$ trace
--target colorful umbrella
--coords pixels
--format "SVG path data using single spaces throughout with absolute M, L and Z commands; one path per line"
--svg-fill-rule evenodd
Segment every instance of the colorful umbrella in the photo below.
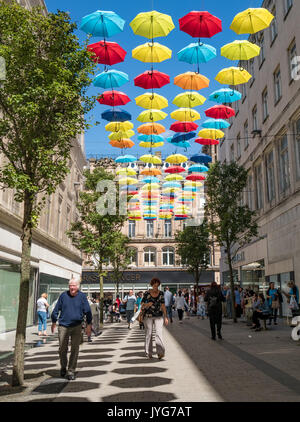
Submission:
M 184 107 L 191 108 L 197 106 L 203 105 L 206 100 L 206 98 L 198 93 L 199 92 L 187 91 L 176 96 L 173 101 L 174 102 L 172 103 L 181 108 Z
M 238 34 L 253 34 L 266 28 L 270 25 L 274 17 L 267 9 L 263 8 L 250 8 L 246 10 L 237 14 L 233 20 L 231 24 L 230 29 L 231 29 Z
M 201 153 L 193 155 L 190 159 L 190 161 L 197 163 L 201 163 L 206 164 L 212 161 L 212 158 L 209 156 L 205 154 L 204 154 Z
M 162 147 L 164 144 L 164 142 L 145 142 L 143 141 L 139 143 L 139 146 L 145 148 L 155 148 Z
M 187 149 L 187 148 L 191 147 L 191 146 L 190 142 L 186 141 L 173 141 L 172 138 L 167 138 L 167 142 L 172 143 L 170 144 L 174 145 L 177 149 L 178 147 Z
M 142 181 L 144 183 L 159 183 L 160 181 L 160 179 L 154 176 L 148 176 L 150 177 L 143 178 Z
M 184 121 L 183 122 L 179 121 L 175 121 L 170 127 L 170 131 L 171 130 L 175 132 L 190 132 L 197 129 L 198 127 L 197 123 Z
M 196 135 L 196 133 L 194 132 L 190 132 L 188 133 L 178 133 L 174 135 L 173 136 L 171 139 L 172 143 L 187 141 L 195 137 Z
M 153 176 L 157 176 L 162 174 L 161 170 L 154 168 L 150 168 L 146 167 L 145 169 L 141 170 L 140 174 L 142 175 Z
M 93 53 L 92 59 L 95 63 L 109 65 L 113 65 L 117 63 L 123 62 L 127 53 L 120 45 L 115 42 L 101 41 L 96 43 L 88 45 L 87 49 Z
M 173 166 L 165 169 L 165 173 L 174 174 L 181 173 L 186 171 L 186 169 L 181 166 Z
M 188 187 L 183 187 L 184 194 L 186 192 L 195 192 L 199 191 L 197 189 L 197 187 L 187 186 Z
M 163 136 L 157 135 L 148 135 L 142 134 L 138 136 L 138 140 L 141 141 L 145 142 L 158 143 L 164 142 L 165 138 Z
M 186 180 L 196 181 L 201 180 L 205 180 L 206 178 L 205 176 L 198 174 L 192 174 L 188 176 L 187 175 Z
M 188 181 L 186 183 L 185 181 L 185 186 L 194 186 L 199 187 L 203 186 L 203 183 L 199 182 L 195 181 L 197 182 Z
M 133 130 L 129 130 L 127 131 L 123 131 L 113 132 L 108 136 L 110 140 L 120 140 L 125 138 L 129 138 L 133 136 L 134 136 L 135 132 Z
M 233 108 L 227 106 L 221 105 L 217 105 L 210 108 L 205 111 L 206 116 L 209 117 L 216 119 L 228 119 L 231 117 L 235 116 L 235 112 Z
M 149 109 L 151 110 L 146 110 L 141 113 L 140 114 L 137 119 L 139 121 L 143 123 L 146 122 L 153 122 L 165 119 L 168 116 L 167 113 L 163 112 L 164 111 L 153 109 Z
M 182 74 L 178 75 L 174 78 L 174 84 L 184 89 L 193 90 L 200 90 L 200 89 L 209 87 L 209 79 L 203 75 L 200 74 L 195 72 L 187 72 Z
M 126 168 L 122 168 L 118 170 L 117 170 L 116 174 L 119 175 L 133 176 L 137 174 L 137 172 L 133 169 L 128 167 Z
M 120 156 L 114 161 L 117 163 L 126 163 L 133 162 L 137 161 L 137 158 L 131 155 L 123 155 L 125 156 Z
M 217 52 L 215 48 L 209 45 L 198 42 L 199 43 L 191 43 L 186 47 L 182 49 L 177 53 L 178 59 L 180 61 L 192 64 L 206 63 L 213 59 L 217 56 Z
M 174 111 L 170 114 L 171 118 L 181 121 L 193 121 L 198 120 L 200 119 L 200 115 L 196 110 L 189 108 L 181 108 Z
M 179 181 L 184 179 L 182 175 L 176 174 L 169 174 L 171 175 L 167 175 L 165 178 L 166 181 Z
M 134 33 L 141 36 L 151 39 L 159 37 L 167 36 L 175 27 L 173 22 L 171 16 L 159 12 L 152 10 L 154 11 L 140 13 L 131 21 L 130 25 Z
M 124 177 L 126 178 L 122 178 L 118 180 L 118 183 L 121 185 L 132 185 L 137 183 L 138 181 L 137 179 L 130 177 Z
M 100 87 L 106 89 L 108 88 L 119 87 L 128 82 L 129 82 L 129 78 L 127 74 L 123 72 L 115 70 L 106 70 L 95 77 L 93 81 L 93 85 L 97 87 Z
M 202 165 L 196 165 L 198 164 L 194 165 L 193 165 L 189 167 L 188 171 L 189 173 L 192 172 L 206 172 L 210 169 L 206 166 Z
M 97 100 L 100 104 L 112 106 L 117 106 L 124 105 L 131 101 L 129 97 L 124 93 L 119 91 L 104 91 L 97 99 Z
M 174 164 L 178 164 L 186 162 L 188 160 L 187 157 L 181 154 L 174 154 L 172 155 L 167 157 L 165 161 L 168 163 Z
M 179 192 L 181 190 L 181 186 L 180 188 L 178 187 L 172 187 L 174 188 L 169 187 L 167 188 L 163 188 L 162 191 L 164 193 L 169 193 L 173 192 L 171 193 Z
M 132 123 L 128 121 L 123 121 L 125 122 L 111 122 L 106 125 L 105 128 L 106 131 L 115 132 L 122 131 L 126 131 L 131 129 L 134 127 Z
M 166 60 L 172 58 L 172 51 L 167 47 L 158 43 L 154 42 L 155 43 L 146 43 L 137 47 L 132 50 L 132 57 L 140 61 L 148 63 L 158 63 Z
M 107 110 L 103 113 L 101 115 L 102 119 L 113 122 L 117 121 L 122 122 L 129 120 L 131 120 L 131 115 L 126 111 L 121 109 L 113 108 L 114 109 Z
M 231 67 L 223 69 L 219 72 L 215 78 L 219 83 L 223 84 L 234 85 L 238 85 L 243 84 L 248 82 L 252 77 L 246 70 L 238 67 Z
M 195 143 L 197 143 L 201 145 L 217 145 L 219 144 L 219 140 L 210 139 L 198 138 L 195 141 Z
M 183 31 L 196 38 L 209 38 L 222 31 L 222 22 L 220 19 L 206 11 L 192 11 L 180 19 L 179 20 L 180 30 Z
M 160 219 L 163 220 L 170 220 L 172 217 L 172 213 L 161 213 L 159 216 Z
M 181 184 L 179 182 L 173 181 L 168 182 L 168 181 L 162 184 L 163 188 L 181 188 Z
M 222 119 L 207 119 L 201 126 L 205 128 L 212 129 L 221 129 L 228 128 L 230 125 L 226 120 Z
M 154 70 L 148 71 L 150 70 L 148 70 L 138 76 L 134 79 L 134 85 L 145 89 L 149 89 L 160 88 L 170 83 L 170 78 L 167 74 Z
M 231 60 L 249 60 L 259 55 L 260 53 L 261 48 L 255 44 L 252 43 L 246 40 L 235 40 L 234 42 L 224 45 L 221 49 L 221 56 L 225 57 Z
M 222 131 L 217 129 L 203 129 L 199 131 L 198 136 L 203 138 L 206 139 L 222 139 L 225 135 L 226 134 Z
M 155 93 L 146 93 L 144 94 L 139 96 L 135 98 L 136 104 L 136 105 L 146 109 L 156 109 L 160 110 L 164 108 L 168 107 L 168 100 L 164 97 Z
M 138 133 L 144 134 L 147 135 L 156 134 L 158 135 L 164 132 L 165 132 L 165 127 L 162 125 L 158 123 L 147 123 L 142 125 L 137 128 Z
M 159 183 L 146 183 L 141 189 L 142 191 L 146 190 L 157 191 L 160 187 Z
M 107 38 L 117 34 L 124 29 L 125 20 L 124 20 L 114 12 L 110 11 L 101 11 L 99 10 L 82 18 L 80 29 L 86 33 L 96 37 L 103 37 Z
M 148 155 L 142 155 L 144 156 L 140 157 L 140 161 L 142 161 L 146 163 L 159 164 L 163 163 L 162 162 L 160 158 L 156 156 L 150 155 L 150 154 Z
M 174 205 L 168 204 L 163 204 L 161 205 L 160 206 L 160 210 L 163 210 L 170 209 L 170 210 L 174 208 Z
M 109 143 L 110 145 L 114 147 L 123 149 L 124 148 L 132 148 L 135 144 L 134 142 L 129 139 L 122 139 L 120 140 L 111 140 Z

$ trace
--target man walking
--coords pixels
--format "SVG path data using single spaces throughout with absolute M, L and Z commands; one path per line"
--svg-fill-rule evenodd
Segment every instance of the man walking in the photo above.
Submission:
M 134 315 L 136 306 L 136 297 L 134 294 L 133 290 L 130 290 L 128 295 L 124 297 L 123 303 L 126 303 L 126 313 L 128 325 L 128 329 L 131 329 L 131 320 Z
M 59 318 L 58 336 L 59 336 L 59 349 L 61 368 L 60 372 L 62 377 L 67 376 L 67 380 L 75 380 L 75 373 L 79 351 L 79 346 L 81 342 L 81 336 L 82 324 L 85 314 L 87 322 L 86 333 L 89 338 L 91 334 L 92 318 L 91 309 L 85 294 L 79 291 L 80 282 L 72 278 L 69 282 L 69 291 L 64 292 L 61 294 L 51 315 L 52 323 L 51 330 L 53 334 L 55 331 L 57 319 Z M 70 336 L 71 338 L 71 352 L 69 360 L 68 371 L 67 370 L 67 366 L 68 362 L 67 358 L 68 346 Z
M 167 312 L 168 319 L 169 319 L 171 323 L 173 322 L 172 315 L 172 308 L 174 300 L 173 299 L 173 295 L 170 291 L 168 286 L 166 286 L 164 294 L 165 305 Z

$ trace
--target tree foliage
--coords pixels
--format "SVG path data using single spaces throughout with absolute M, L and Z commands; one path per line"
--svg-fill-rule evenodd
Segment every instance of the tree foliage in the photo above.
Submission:
M 110 259 L 110 263 L 112 267 L 112 278 L 116 286 L 117 292 L 119 292 L 119 283 L 123 276 L 124 272 L 129 266 L 131 262 L 131 258 L 133 257 L 134 252 L 129 246 L 129 238 L 121 233 L 119 235 L 115 240 L 112 246 L 111 254 Z

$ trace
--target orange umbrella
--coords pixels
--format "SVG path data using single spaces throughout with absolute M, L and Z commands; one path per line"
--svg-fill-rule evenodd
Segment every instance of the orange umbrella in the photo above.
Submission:
M 174 84 L 184 89 L 193 90 L 199 90 L 203 88 L 205 88 L 209 86 L 210 80 L 206 77 L 205 76 L 195 72 L 188 71 L 188 72 L 179 75 L 174 78 Z
M 119 140 L 111 140 L 109 143 L 111 146 L 119 148 L 130 148 L 134 146 L 135 144 L 134 142 L 129 139 L 123 139 Z
M 137 130 L 140 133 L 148 135 L 155 134 L 160 134 L 164 132 L 165 132 L 165 127 L 162 125 L 158 123 L 147 123 L 138 127 Z
M 142 176 L 143 175 L 152 176 L 162 175 L 162 174 L 161 170 L 160 170 L 156 168 L 149 168 L 147 167 L 141 171 Z

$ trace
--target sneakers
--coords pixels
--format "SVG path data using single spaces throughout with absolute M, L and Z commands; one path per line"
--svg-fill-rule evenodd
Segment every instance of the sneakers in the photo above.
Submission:
M 222 340 L 223 339 L 221 333 L 216 334 L 218 335 L 218 338 Z
M 67 378 L 69 381 L 77 379 L 76 378 L 76 377 L 74 373 L 71 373 L 67 375 Z
M 60 371 L 60 375 L 63 379 L 65 377 L 67 372 L 65 368 L 64 370 L 63 367 Z

